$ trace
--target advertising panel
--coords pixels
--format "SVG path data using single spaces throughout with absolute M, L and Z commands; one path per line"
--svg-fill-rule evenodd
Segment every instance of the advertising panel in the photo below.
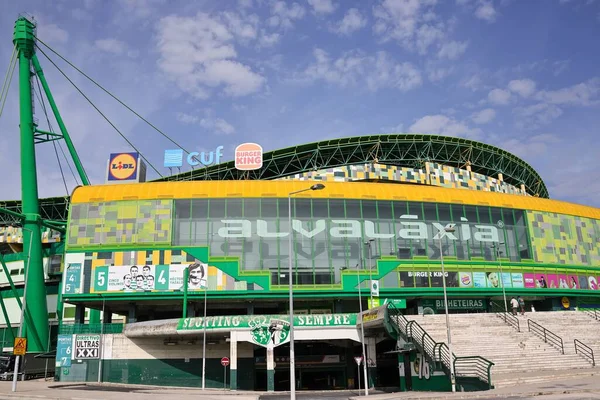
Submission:
M 511 273 L 512 285 L 512 287 L 517 288 L 524 288 L 524 281 L 523 274 L 521 273 Z
M 253 143 L 245 143 L 237 146 L 235 150 L 235 168 L 239 170 L 254 170 L 262 168 L 263 162 L 263 148 L 259 144 Z
M 100 356 L 100 335 L 75 335 L 75 359 L 98 359 Z
M 137 180 L 138 162 L 139 154 L 135 151 L 130 153 L 113 153 L 109 155 L 107 182 L 122 181 L 133 181 Z
M 473 272 L 473 286 L 476 288 L 484 288 L 488 285 L 486 285 L 487 277 L 485 272 Z
M 192 263 L 188 264 L 152 265 L 99 266 L 94 269 L 92 285 L 93 292 L 134 292 L 157 291 L 179 291 L 184 289 L 184 270 L 189 269 L 188 287 L 188 291 L 199 290 L 206 288 L 206 280 L 208 269 L 208 265 L 203 263 Z

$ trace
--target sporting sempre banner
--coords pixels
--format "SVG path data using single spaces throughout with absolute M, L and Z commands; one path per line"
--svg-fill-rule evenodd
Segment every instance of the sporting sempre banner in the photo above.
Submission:
M 184 274 L 186 269 L 189 269 L 188 287 L 188 291 L 203 290 L 207 287 L 207 281 L 208 265 L 203 263 L 192 263 L 188 264 L 150 265 L 99 266 L 94 269 L 92 286 L 93 292 L 135 292 L 158 291 L 183 291 L 184 287 Z

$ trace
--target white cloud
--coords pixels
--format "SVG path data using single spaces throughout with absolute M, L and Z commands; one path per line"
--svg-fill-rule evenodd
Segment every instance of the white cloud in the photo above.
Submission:
M 259 17 L 253 14 L 243 18 L 239 15 L 233 12 L 223 12 L 221 15 L 223 20 L 227 25 L 230 32 L 235 36 L 243 40 L 248 40 L 257 38 L 257 27 L 259 23 Z
M 308 0 L 309 5 L 313 8 L 314 12 L 318 14 L 329 14 L 335 11 L 336 7 L 332 0 Z
M 461 86 L 465 87 L 473 91 L 475 91 L 479 89 L 483 86 L 482 78 L 478 75 L 472 75 L 466 80 L 462 82 L 461 81 Z
M 467 42 L 452 41 L 443 44 L 438 52 L 438 58 L 446 58 L 452 60 L 459 58 L 463 54 L 464 54 L 467 48 L 468 44 Z
M 277 1 L 272 4 L 271 14 L 273 15 L 266 21 L 272 27 L 280 27 L 286 29 L 292 28 L 294 20 L 299 20 L 303 18 L 305 14 L 305 9 L 296 2 L 293 3 L 288 7 L 284 1 Z
M 69 37 L 68 32 L 54 24 L 45 24 L 39 21 L 38 21 L 37 25 L 38 37 L 46 43 L 66 43 Z
M 95 46 L 99 49 L 103 51 L 115 54 L 123 54 L 127 47 L 125 43 L 116 39 L 100 39 L 95 41 Z
M 341 21 L 336 24 L 332 29 L 335 32 L 342 35 L 348 35 L 366 26 L 367 22 L 367 18 L 362 16 L 358 9 L 354 8 L 350 8 L 346 13 Z
M 278 33 L 267 34 L 264 30 L 261 30 L 261 34 L 258 41 L 260 47 L 271 47 L 278 43 L 281 37 L 282 36 Z
M 531 137 L 503 139 L 501 145 L 503 149 L 518 156 L 526 159 L 531 158 L 534 156 L 539 156 L 547 153 L 551 145 L 556 145 L 562 141 L 557 135 L 551 134 L 540 134 Z
M 162 18 L 157 25 L 158 50 L 161 56 L 158 62 L 159 67 L 166 76 L 177 83 L 181 90 L 199 98 L 208 98 L 214 88 L 221 88 L 225 94 L 233 96 L 242 96 L 251 94 L 260 90 L 265 82 L 265 78 L 254 72 L 250 67 L 235 60 L 237 53 L 233 45 L 234 35 L 245 37 L 251 37 L 249 31 L 241 30 L 230 30 L 226 22 L 232 20 L 224 16 L 224 22 L 218 18 L 214 18 L 204 13 L 199 13 L 194 17 L 186 17 L 170 16 Z
M 523 97 L 526 98 L 530 96 L 534 93 L 536 88 L 536 84 L 533 80 L 529 79 L 524 79 L 520 80 L 513 80 L 509 82 L 508 89 L 513 92 L 518 94 Z
M 500 89 L 497 88 L 492 90 L 488 93 L 488 100 L 493 104 L 501 105 L 505 105 L 509 103 L 511 95 L 509 91 L 508 90 Z
M 492 121 L 496 116 L 496 112 L 494 109 L 488 108 L 475 113 L 471 116 L 471 119 L 477 124 L 486 124 Z
M 437 82 L 443 80 L 453 72 L 453 68 L 435 67 L 429 66 L 428 65 L 427 70 L 428 77 L 431 82 Z
M 478 128 L 469 128 L 466 124 L 446 115 L 436 114 L 438 115 L 427 115 L 417 120 L 414 124 L 410 126 L 409 131 L 414 133 L 435 134 L 449 136 L 474 137 L 482 133 Z
M 416 50 L 421 54 L 425 54 L 432 45 L 443 41 L 446 36 L 447 26 L 442 22 L 440 22 L 438 17 L 433 10 L 436 0 L 405 0 L 401 1 L 389 0 L 383 0 L 380 5 L 374 7 L 373 12 L 375 19 L 375 23 L 373 27 L 374 32 L 385 41 L 392 40 L 396 40 L 400 45 L 409 50 Z
M 562 115 L 563 111 L 556 105 L 545 103 L 539 103 L 531 106 L 515 109 L 514 112 L 518 119 L 516 124 L 518 128 L 527 129 L 536 129 L 543 125 L 549 124 L 552 121 Z
M 600 92 L 600 78 L 594 78 L 587 81 L 568 87 L 552 91 L 540 91 L 536 94 L 535 98 L 541 101 L 559 105 L 573 105 L 586 106 L 598 104 L 597 96 Z
M 200 125 L 208 129 L 214 129 L 215 133 L 219 134 L 223 134 L 227 135 L 235 132 L 235 128 L 230 124 L 226 121 L 220 118 L 217 118 L 213 120 L 203 119 L 200 121 Z
M 333 61 L 327 52 L 321 49 L 315 49 L 314 54 L 316 61 L 307 67 L 301 76 L 302 80 L 312 82 L 320 80 L 344 87 L 356 85 L 360 83 L 365 84 L 369 90 L 375 91 L 381 88 L 395 88 L 402 91 L 407 91 L 422 85 L 422 78 L 418 69 L 408 62 L 398 63 L 393 60 L 384 52 L 379 52 L 372 56 L 366 55 L 359 51 L 348 52 Z
M 475 11 L 475 16 L 480 19 L 484 20 L 488 22 L 494 22 L 496 18 L 497 13 L 493 5 L 490 1 L 480 0 Z
M 198 122 L 199 121 L 199 117 L 184 113 L 178 112 L 176 115 L 176 120 L 185 124 L 193 124 Z
M 216 134 L 223 134 L 228 135 L 235 132 L 235 128 L 228 122 L 221 118 L 216 118 L 213 111 L 209 109 L 204 111 L 204 117 L 201 117 L 180 112 L 176 114 L 176 119 L 184 124 L 191 125 L 197 124 L 203 128 L 212 131 Z

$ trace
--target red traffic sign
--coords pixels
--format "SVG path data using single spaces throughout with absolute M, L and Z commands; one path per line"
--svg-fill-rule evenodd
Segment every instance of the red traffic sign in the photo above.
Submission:
M 358 366 L 359 365 L 362 363 L 363 359 L 363 357 L 361 356 L 356 356 L 358 357 L 354 357 L 354 359 Z
M 221 365 L 225 367 L 229 365 L 230 363 L 230 361 L 228 357 L 223 357 L 221 360 Z

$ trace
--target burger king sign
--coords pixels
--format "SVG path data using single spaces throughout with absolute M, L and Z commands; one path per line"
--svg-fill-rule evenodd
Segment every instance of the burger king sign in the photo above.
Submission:
M 254 143 L 245 143 L 237 146 L 235 150 L 235 168 L 239 170 L 253 170 L 260 169 L 263 164 L 263 151 L 262 147 L 258 144 Z

